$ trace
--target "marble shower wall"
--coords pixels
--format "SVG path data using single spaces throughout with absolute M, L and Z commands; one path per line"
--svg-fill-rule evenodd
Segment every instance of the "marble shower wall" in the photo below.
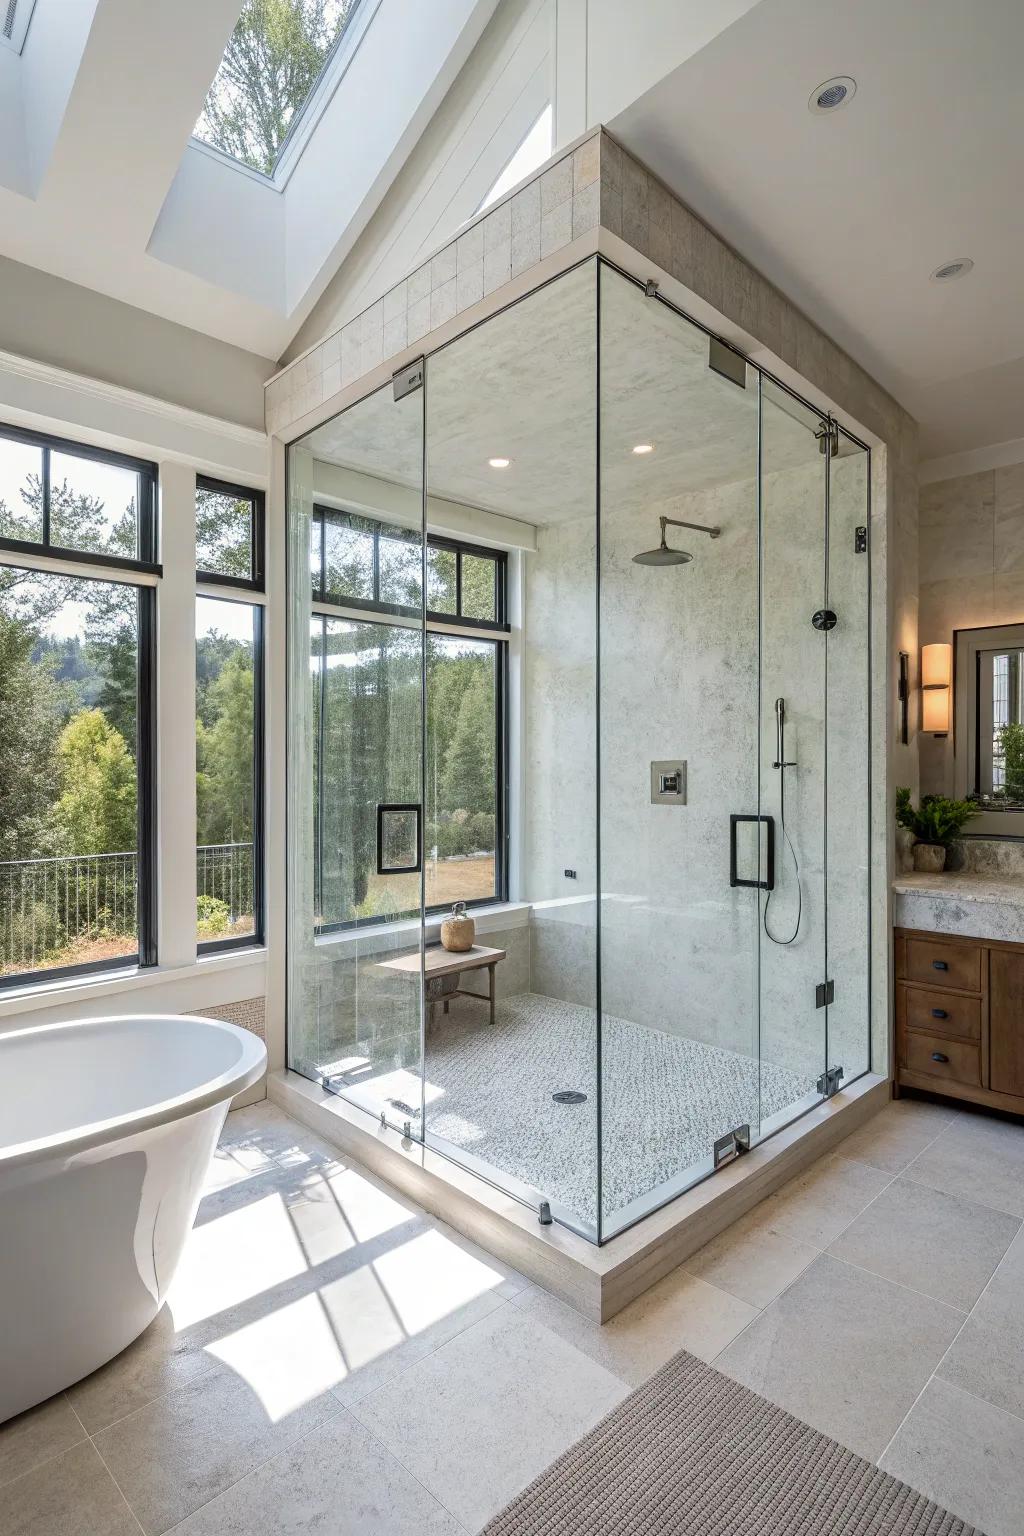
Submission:
M 758 736 L 757 488 L 753 479 L 678 498 L 671 514 L 724 530 L 717 541 L 688 534 L 692 564 L 663 568 L 636 566 L 631 556 L 651 543 L 658 509 L 617 507 L 604 512 L 601 529 L 600 822 L 602 1006 L 609 1014 L 763 1059 L 815 1079 L 825 1066 L 825 1014 L 814 1006 L 814 988 L 826 975 L 824 856 L 826 646 L 831 648 L 827 700 L 834 724 L 829 755 L 829 972 L 838 983 L 830 1058 L 853 1072 L 868 1066 L 868 706 L 866 557 L 853 557 L 853 528 L 863 520 L 866 477 L 863 456 L 834 462 L 834 601 L 842 620 L 827 640 L 809 621 L 822 600 L 824 565 L 823 472 L 812 438 L 807 464 L 766 476 L 761 732 Z M 594 525 L 590 519 L 541 530 L 527 567 L 525 897 L 539 901 L 532 914 L 532 990 L 593 1006 L 596 982 L 594 740 Z M 778 886 L 768 911 L 771 930 L 786 937 L 796 919 L 796 876 L 780 832 L 773 707 L 778 694 L 787 699 L 787 826 L 799 864 L 804 907 L 796 942 L 778 947 L 759 934 L 763 896 L 729 885 L 729 815 L 757 812 L 759 748 L 764 812 L 776 818 Z M 687 805 L 650 804 L 650 761 L 676 758 L 688 762 Z
M 955 629 L 1024 622 L 1024 463 L 923 485 L 920 491 L 920 575 L 919 618 L 920 644 L 952 642 Z M 954 794 L 954 737 L 939 738 L 921 734 L 920 741 L 921 792 Z

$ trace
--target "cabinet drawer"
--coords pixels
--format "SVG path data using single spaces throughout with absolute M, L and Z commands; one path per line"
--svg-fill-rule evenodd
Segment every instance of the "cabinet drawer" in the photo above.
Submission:
M 974 1041 L 981 1040 L 981 999 L 950 991 L 942 991 L 906 985 L 901 985 L 897 993 L 897 1021 L 901 1028 L 911 1028 L 932 1035 L 955 1036 Z
M 982 952 L 980 945 L 957 945 L 946 942 L 940 936 L 933 940 L 907 936 L 905 943 L 905 973 L 901 979 L 967 991 L 981 992 L 981 978 Z
M 980 1046 L 912 1030 L 904 1030 L 901 1036 L 901 1064 L 909 1072 L 957 1083 L 980 1086 Z

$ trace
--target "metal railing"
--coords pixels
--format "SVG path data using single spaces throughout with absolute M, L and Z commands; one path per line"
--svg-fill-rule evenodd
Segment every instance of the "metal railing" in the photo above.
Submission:
M 93 961 L 131 952 L 131 946 L 117 941 L 134 941 L 138 935 L 137 856 L 135 852 L 110 853 L 0 861 L 0 974 Z M 253 843 L 205 845 L 197 848 L 197 893 L 200 898 L 198 919 L 214 932 L 239 933 L 253 911 Z

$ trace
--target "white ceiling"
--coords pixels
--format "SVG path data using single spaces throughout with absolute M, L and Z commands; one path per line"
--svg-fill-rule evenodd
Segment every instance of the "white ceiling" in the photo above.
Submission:
M 427 359 L 425 470 L 429 495 L 542 526 L 594 516 L 597 400 L 595 268 L 588 263 L 498 315 Z M 658 511 L 669 511 L 688 494 L 756 476 L 758 445 L 757 373 L 749 367 L 743 389 L 708 368 L 708 336 L 607 268 L 601 276 L 601 499 L 603 516 L 646 508 L 652 512 L 652 544 Z M 423 467 L 423 396 L 416 394 L 396 403 L 387 387 L 316 430 L 304 442 L 318 459 L 390 484 L 418 488 Z M 773 471 L 821 462 L 814 434 L 819 419 L 774 388 L 764 421 L 764 463 Z M 501 456 L 511 460 L 506 469 L 492 469 L 487 460 Z M 653 452 L 639 457 L 631 451 L 637 443 L 651 443 Z
M 1013 0 L 762 0 L 609 123 L 614 133 L 726 239 L 878 378 L 922 424 L 922 455 L 930 458 L 1024 436 L 1024 89 L 1024 3 Z M 855 99 L 832 116 L 811 115 L 806 101 L 817 84 L 840 73 L 855 77 Z M 942 262 L 963 255 L 974 259 L 971 275 L 945 286 L 929 283 L 929 274 Z
M 285 186 L 277 185 L 194 143 L 190 137 L 243 0 L 37 0 L 22 54 L 0 49 L 0 254 L 267 357 L 279 357 L 379 204 L 481 36 L 499 0 L 431 0 L 430 7 L 410 7 L 407 0 L 363 0 L 373 15 L 350 53 L 339 54 L 337 84 Z

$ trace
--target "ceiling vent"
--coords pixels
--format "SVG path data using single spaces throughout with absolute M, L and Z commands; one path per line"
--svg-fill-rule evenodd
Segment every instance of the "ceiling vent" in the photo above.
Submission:
M 808 100 L 808 108 L 813 114 L 822 115 L 837 111 L 848 103 L 856 93 L 856 82 L 850 77 L 834 77 L 819 85 L 811 94 Z
M 0 44 L 18 53 L 22 50 L 35 0 L 0 0 Z
M 940 265 L 930 275 L 930 281 L 938 283 L 952 281 L 967 275 L 973 269 L 974 263 L 972 259 L 964 257 L 951 260 Z

